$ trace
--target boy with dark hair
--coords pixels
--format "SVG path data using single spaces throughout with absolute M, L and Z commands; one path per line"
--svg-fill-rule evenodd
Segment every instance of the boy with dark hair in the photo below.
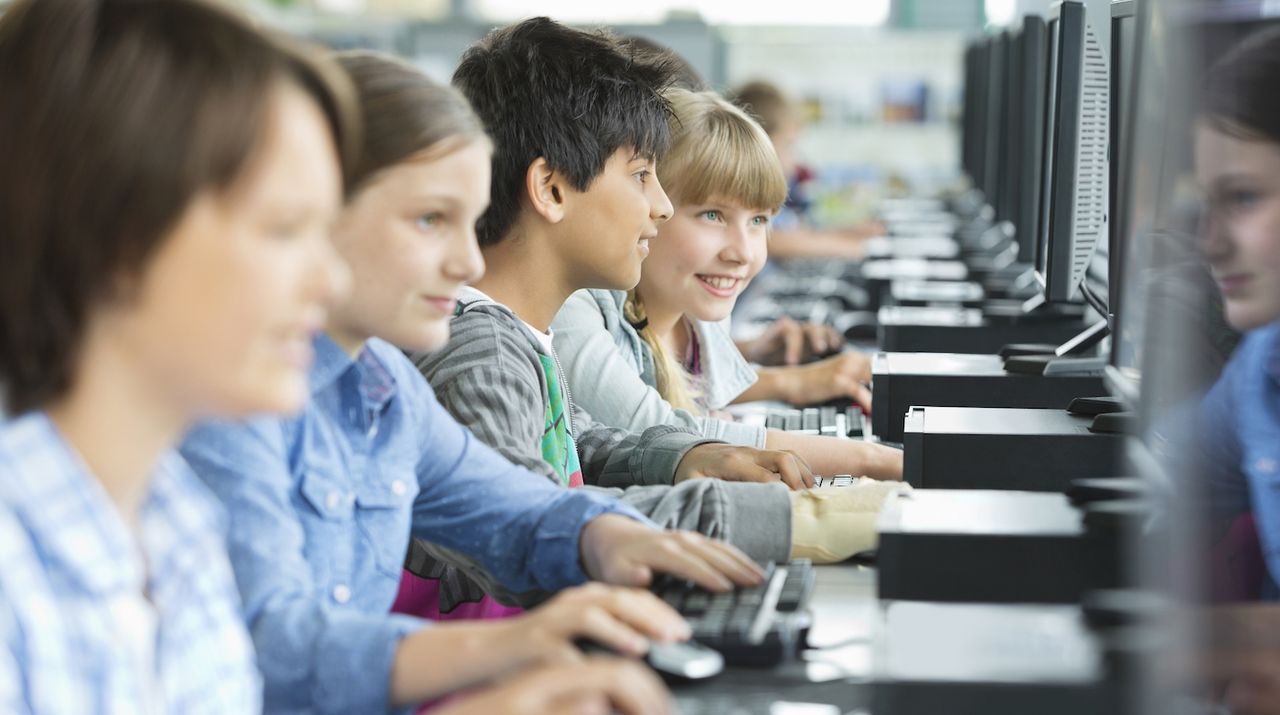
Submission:
M 672 78 L 669 65 L 661 60 L 637 62 L 612 36 L 570 29 L 542 17 L 497 31 L 465 53 L 453 81 L 474 106 L 495 144 L 490 207 L 478 223 L 478 235 L 489 273 L 461 294 L 447 346 L 437 352 L 413 356 L 445 407 L 480 438 L 511 460 L 570 488 L 584 484 L 609 488 L 664 526 L 692 529 L 730 541 L 758 560 L 784 560 L 790 553 L 791 506 L 785 483 L 798 489 L 813 482 L 806 466 L 794 455 L 712 443 L 676 427 L 658 426 L 637 434 L 601 426 L 573 404 L 551 345 L 550 322 L 572 291 L 585 288 L 627 289 L 635 285 L 657 225 L 669 217 L 672 208 L 655 175 L 655 161 L 669 143 L 669 106 L 660 93 Z M 694 478 L 707 476 L 769 483 L 753 484 Z M 409 561 L 426 557 L 420 549 Z

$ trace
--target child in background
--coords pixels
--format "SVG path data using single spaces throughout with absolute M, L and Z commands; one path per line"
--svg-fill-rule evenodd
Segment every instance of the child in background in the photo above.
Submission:
M 0 15 L 0 137 L 0 231 L 6 250 L 0 265 L 0 376 L 6 417 L 0 428 L 0 712 L 45 715 L 99 713 L 255 713 L 261 710 L 261 683 L 225 546 L 226 524 L 217 503 L 172 449 L 190 423 L 199 418 L 294 411 L 305 402 L 309 336 L 348 281 L 327 234 L 342 199 L 339 157 L 350 145 L 350 91 L 336 67 L 255 30 L 244 20 L 214 6 L 190 0 L 82 1 L 19 0 Z
M 400 62 L 379 56 L 353 55 L 339 60 L 356 84 L 364 123 L 362 150 L 352 167 L 348 201 L 335 226 L 334 241 L 354 276 L 350 298 L 337 304 L 312 344 L 317 356 L 310 375 L 310 401 L 296 418 L 205 424 L 188 436 L 182 452 L 227 508 L 231 524 L 230 553 L 265 680 L 268 712 L 377 713 L 400 708 L 540 667 L 577 659 L 574 639 L 589 638 L 623 654 L 643 654 L 649 641 L 687 638 L 687 624 L 647 591 L 597 585 L 568 590 L 527 615 L 496 621 L 432 624 L 418 617 L 390 613 L 411 535 L 435 542 L 462 572 L 512 601 L 528 605 L 589 578 L 633 586 L 645 585 L 654 572 L 674 573 L 717 590 L 761 581 L 761 572 L 738 551 L 698 535 L 661 532 L 627 506 L 598 494 L 563 490 L 508 463 L 451 419 L 400 349 L 431 350 L 446 341 L 456 292 L 483 270 L 473 228 L 488 199 L 490 143 L 464 99 Z M 482 711 L 487 699 L 454 705 Z M 651 690 L 651 680 L 631 682 L 631 689 Z M 555 682 L 535 677 L 528 686 L 550 687 Z

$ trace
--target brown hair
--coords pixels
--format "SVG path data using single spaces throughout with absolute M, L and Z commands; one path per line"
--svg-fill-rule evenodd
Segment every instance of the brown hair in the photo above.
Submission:
M 1211 68 L 1205 87 L 1202 113 L 1209 124 L 1219 131 L 1245 139 L 1258 139 L 1280 144 L 1280 94 L 1276 90 L 1280 77 L 1280 28 L 1272 27 L 1252 34 L 1229 52 Z
M 355 86 L 363 130 L 361 149 L 350 174 L 350 193 L 357 192 L 382 170 L 426 152 L 436 155 L 444 155 L 471 141 L 488 140 L 481 122 L 461 93 L 448 85 L 437 83 L 412 66 L 394 57 L 365 51 L 339 53 L 336 58 Z
M 11 415 L 41 407 L 68 391 L 93 305 L 120 298 L 121 285 L 140 272 L 197 193 L 231 187 L 259 145 L 277 86 L 286 81 L 302 89 L 323 111 L 343 160 L 352 154 L 349 86 L 337 68 L 286 40 L 267 36 L 230 11 L 200 0 L 18 0 L 0 18 L 0 146 L 0 232 L 9 254 L 0 264 L 0 379 Z
M 799 111 L 794 100 L 774 84 L 763 80 L 753 80 L 742 85 L 729 93 L 727 99 L 754 117 L 769 135 L 773 136 L 785 125 L 799 117 Z

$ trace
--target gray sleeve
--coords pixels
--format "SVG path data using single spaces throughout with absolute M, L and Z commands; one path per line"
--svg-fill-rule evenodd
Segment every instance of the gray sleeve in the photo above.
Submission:
M 731 543 L 756 561 L 784 561 L 789 558 L 791 545 L 791 510 L 789 492 L 784 485 L 721 481 L 714 479 L 694 479 L 672 486 L 648 486 L 619 490 L 604 490 L 630 504 L 665 529 L 691 530 Z
M 541 443 L 545 422 L 544 400 L 537 372 L 521 370 L 509 365 L 498 367 L 479 363 L 466 370 L 455 372 L 448 383 L 437 388 L 437 397 L 446 410 L 481 441 L 493 448 L 509 461 L 544 476 L 555 483 L 561 483 L 554 470 L 542 456 Z
M 713 442 L 681 428 L 663 425 L 655 426 L 638 433 L 599 424 L 575 403 L 572 407 L 576 442 L 585 483 L 605 487 L 624 487 L 638 485 L 669 485 L 673 483 L 677 467 L 689 450 L 698 445 Z
M 637 432 L 658 425 L 671 425 L 685 428 L 706 438 L 760 448 L 764 448 L 766 431 L 761 427 L 701 416 L 682 409 L 673 408 L 655 389 L 644 381 L 637 367 L 619 347 L 608 330 L 598 305 L 589 293 L 580 290 L 568 299 L 553 323 L 555 348 L 576 403 L 604 424 Z

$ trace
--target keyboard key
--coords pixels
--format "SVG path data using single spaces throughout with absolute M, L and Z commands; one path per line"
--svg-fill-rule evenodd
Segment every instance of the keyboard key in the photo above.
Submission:
M 802 424 L 801 431 L 815 435 L 820 433 L 820 413 L 818 408 L 807 408 L 802 411 Z

